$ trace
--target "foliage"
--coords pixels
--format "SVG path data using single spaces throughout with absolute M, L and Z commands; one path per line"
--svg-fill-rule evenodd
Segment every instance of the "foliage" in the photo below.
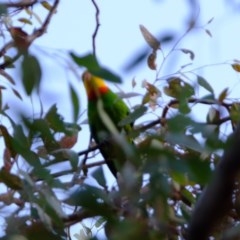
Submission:
M 217 167 L 222 155 L 230 145 L 221 131 L 230 123 L 227 135 L 234 131 L 240 120 L 240 103 L 236 100 L 229 100 L 227 87 L 217 96 L 214 91 L 214 87 L 194 70 L 185 70 L 187 64 L 175 72 L 163 77 L 161 72 L 170 55 L 175 51 L 188 56 L 190 61 L 194 61 L 194 52 L 185 48 L 178 48 L 179 40 L 165 55 L 164 42 L 172 43 L 175 39 L 170 36 L 160 41 L 141 24 L 140 29 L 150 50 L 128 63 L 128 70 L 145 61 L 150 71 L 156 71 L 156 78 L 152 81 L 143 81 L 144 94 L 122 93 L 129 98 L 139 96 L 132 109 L 132 113 L 118 124 L 123 125 L 136 122 L 134 130 L 130 133 L 135 140 L 136 147 L 122 140 L 115 143 L 122 145 L 128 154 L 128 162 L 121 171 L 115 187 L 109 187 L 107 178 L 102 168 L 103 161 L 99 161 L 98 146 L 90 144 L 89 148 L 85 150 L 76 148 L 75 144 L 82 141 L 81 128 L 84 124 L 80 115 L 79 94 L 70 82 L 68 85 L 72 107 L 73 121 L 68 123 L 59 112 L 60 105 L 54 104 L 48 110 L 44 105 L 38 116 L 29 117 L 21 112 L 12 116 L 10 107 L 4 103 L 4 95 L 11 90 L 20 102 L 38 95 L 41 90 L 41 80 L 44 70 L 39 62 L 39 57 L 31 52 L 29 48 L 37 38 L 42 37 L 56 11 L 59 0 L 40 2 L 47 11 L 47 15 L 40 28 L 35 30 L 30 34 L 24 31 L 24 25 L 32 25 L 32 16 L 39 18 L 33 10 L 38 1 L 24 1 L 2 4 L 0 9 L 5 15 L 13 12 L 17 15 L 24 11 L 26 17 L 19 17 L 18 21 L 24 24 L 22 29 L 6 22 L 6 30 L 10 33 L 11 39 L 0 51 L 2 59 L 0 74 L 8 83 L 0 86 L 1 135 L 4 142 L 3 162 L 0 172 L 0 182 L 3 190 L 0 195 L 1 211 L 5 213 L 5 234 L 1 239 L 60 239 L 86 239 L 101 239 L 96 232 L 104 230 L 106 238 L 115 240 L 144 238 L 145 239 L 187 239 L 189 222 L 194 221 L 197 216 L 192 215 L 196 204 L 204 189 L 214 177 L 214 171 Z M 217 239 L 223 236 L 228 239 L 239 235 L 239 184 L 236 180 L 236 185 L 231 195 L 231 206 L 224 215 L 219 224 L 209 223 L 215 226 L 207 233 Z M 99 8 L 93 0 L 96 11 L 96 28 L 93 35 L 93 53 L 82 56 L 72 52 L 68 54 L 74 67 L 87 67 L 90 72 L 115 83 L 120 83 L 120 77 L 108 69 L 100 65 L 96 56 L 95 41 L 99 24 L 98 20 Z M 8 71 L 13 68 L 20 68 L 23 91 L 16 88 L 14 78 Z M 194 109 L 204 104 L 206 113 L 200 122 L 194 118 Z M 229 64 L 235 72 L 240 72 L 240 63 L 236 59 Z M 207 28 L 212 19 L 200 28 L 211 37 L 211 33 Z M 75 223 L 81 223 L 78 232 L 71 232 Z M 196 27 L 193 23 L 180 40 Z M 16 49 L 16 55 L 9 57 L 9 49 Z M 94 164 L 87 162 L 92 156 L 96 156 Z M 154 117 L 147 121 L 145 117 L 150 112 Z M 93 223 L 89 225 L 86 219 L 91 219 Z M 136 84 L 133 79 L 133 89 Z M 163 97 L 168 102 L 162 102 Z

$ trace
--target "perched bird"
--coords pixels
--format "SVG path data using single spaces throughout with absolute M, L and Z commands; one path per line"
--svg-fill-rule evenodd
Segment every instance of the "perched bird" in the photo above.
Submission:
M 99 149 L 106 162 L 106 163 L 113 175 L 117 178 L 117 172 L 119 171 L 126 161 L 126 155 L 119 143 L 116 141 L 116 137 L 122 134 L 128 142 L 134 142 L 126 135 L 132 130 L 132 125 L 130 124 L 124 126 L 120 126 L 119 123 L 122 120 L 126 118 L 130 111 L 128 107 L 121 98 L 110 89 L 104 81 L 104 80 L 98 77 L 92 75 L 89 71 L 85 71 L 82 76 L 82 79 L 84 84 L 88 99 L 88 118 L 90 130 L 92 137 L 99 146 Z

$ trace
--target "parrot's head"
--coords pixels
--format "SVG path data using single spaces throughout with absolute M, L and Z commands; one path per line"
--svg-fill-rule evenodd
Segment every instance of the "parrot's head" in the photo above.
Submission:
M 98 99 L 102 95 L 108 92 L 109 88 L 108 87 L 104 81 L 104 80 L 98 77 L 92 75 L 89 71 L 85 71 L 82 76 L 82 81 L 83 79 L 84 86 L 86 90 L 89 101 L 90 100 Z

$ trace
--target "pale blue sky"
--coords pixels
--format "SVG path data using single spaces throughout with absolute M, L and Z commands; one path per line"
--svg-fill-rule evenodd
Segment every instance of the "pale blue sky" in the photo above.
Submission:
M 139 24 L 143 24 L 151 33 L 157 36 L 162 33 L 169 32 L 175 33 L 179 37 L 184 33 L 190 10 L 187 1 L 171 0 L 154 1 L 148 0 L 115 0 L 109 1 L 97 0 L 100 12 L 100 26 L 96 41 L 96 48 L 97 56 L 100 62 L 123 77 L 123 83 L 122 87 L 126 92 L 131 91 L 131 82 L 134 77 L 138 84 L 136 90 L 144 93 L 140 83 L 145 79 L 153 83 L 155 79 L 155 72 L 149 69 L 144 61 L 139 67 L 128 73 L 123 72 L 123 65 L 133 58 L 135 54 L 147 45 L 139 29 Z M 72 50 L 77 54 L 82 55 L 92 51 L 92 37 L 95 27 L 95 10 L 90 0 L 73 1 L 67 0 L 62 0 L 46 34 L 35 42 L 31 49 L 32 53 L 40 57 L 40 61 L 43 71 L 42 99 L 45 105 L 45 110 L 54 103 L 58 104 L 60 111 L 67 120 L 71 120 L 71 112 L 67 84 L 69 80 L 78 90 L 81 103 L 81 112 L 86 108 L 86 96 L 81 81 L 74 76 L 63 60 L 64 53 Z M 206 64 L 220 63 L 235 58 L 240 60 L 240 49 L 239 45 L 240 39 L 239 31 L 240 19 L 240 12 L 233 9 L 223 0 L 201 0 L 199 11 L 198 25 L 203 25 L 214 16 L 214 21 L 207 28 L 212 32 L 212 39 L 201 29 L 194 30 L 181 41 L 180 47 L 192 49 L 196 56 L 194 64 L 187 69 L 191 69 Z M 225 87 L 230 87 L 232 97 L 239 97 L 239 75 L 227 65 L 208 67 L 197 72 L 206 78 L 213 86 L 217 94 Z M 180 66 L 191 62 L 188 56 L 178 52 L 172 55 L 162 74 L 175 72 Z M 86 124 L 79 136 L 79 143 L 75 149 L 81 150 L 87 146 L 86 137 L 88 133 L 88 127 Z M 7 101 L 17 110 L 19 106 L 13 96 L 7 95 Z M 36 11 L 43 20 L 42 15 L 48 12 L 40 6 Z M 30 101 L 19 104 L 22 107 L 32 109 Z M 172 43 L 162 48 L 165 52 L 172 47 Z M 34 107 L 34 112 L 37 113 L 39 107 L 37 103 Z M 159 82 L 158 86 L 163 88 L 164 82 Z M 81 69 L 76 72 L 81 77 Z M 85 115 L 80 121 L 86 119 Z M 159 63 L 161 58 L 159 53 Z

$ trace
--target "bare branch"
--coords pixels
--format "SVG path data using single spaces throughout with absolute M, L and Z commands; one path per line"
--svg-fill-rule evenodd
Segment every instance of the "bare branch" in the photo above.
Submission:
M 92 2 L 96 10 L 95 18 L 96 20 L 96 26 L 94 32 L 92 36 L 92 40 L 93 52 L 94 56 L 96 56 L 96 37 L 100 26 L 99 17 L 99 12 L 100 14 L 99 8 L 96 2 L 94 1 L 96 0 L 92 0 Z

